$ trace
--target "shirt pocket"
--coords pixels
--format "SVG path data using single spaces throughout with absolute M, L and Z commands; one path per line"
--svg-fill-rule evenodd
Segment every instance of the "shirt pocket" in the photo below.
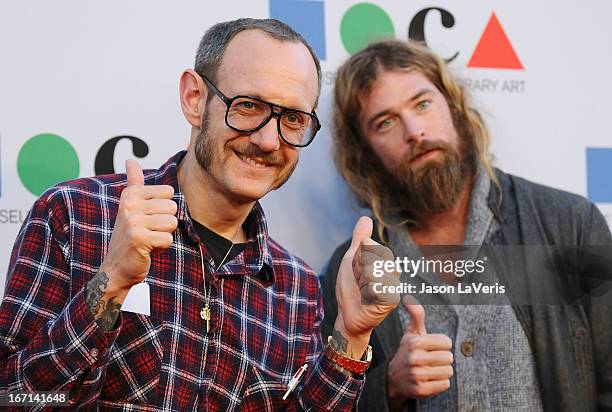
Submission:
M 247 383 L 244 392 L 240 410 L 243 411 L 276 411 L 281 410 L 286 407 L 288 401 L 282 399 L 287 389 L 287 382 L 283 382 L 277 378 L 272 376 L 266 371 L 256 366 L 252 365 L 250 370 L 249 379 Z M 290 397 L 295 396 L 295 391 L 289 395 L 288 400 L 293 399 Z
M 136 404 L 150 404 L 154 403 L 157 387 L 159 382 L 161 365 L 165 348 L 164 342 L 167 342 L 168 329 L 165 322 L 145 315 L 128 312 L 122 312 L 123 319 L 120 332 L 111 349 L 110 358 L 106 370 L 106 375 L 101 395 L 102 400 L 128 402 Z

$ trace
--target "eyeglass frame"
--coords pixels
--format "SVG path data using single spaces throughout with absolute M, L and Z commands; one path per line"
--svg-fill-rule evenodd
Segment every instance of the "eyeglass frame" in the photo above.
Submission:
M 265 101 L 261 99 L 246 95 L 239 95 L 229 98 L 222 93 L 206 76 L 198 73 L 207 85 L 226 105 L 225 123 L 230 129 L 240 132 L 254 132 L 259 130 L 265 126 L 274 117 L 277 121 L 277 130 L 283 142 L 291 146 L 300 148 L 310 145 L 314 139 L 317 133 L 321 128 L 321 124 L 314 110 L 310 113 L 297 109 L 283 106 Z M 248 98 L 270 106 L 270 115 L 256 127 L 252 129 L 240 129 L 230 125 L 228 120 L 229 110 L 233 102 L 239 98 Z M 307 115 L 316 122 L 316 126 L 309 141 L 305 144 L 297 144 L 287 141 L 284 137 L 281 130 L 281 117 L 288 112 L 294 112 Z M 275 111 L 275 107 L 281 110 L 279 111 Z

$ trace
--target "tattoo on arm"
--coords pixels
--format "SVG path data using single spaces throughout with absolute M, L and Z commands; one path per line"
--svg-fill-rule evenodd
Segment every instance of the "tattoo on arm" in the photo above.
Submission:
M 112 330 L 118 316 L 121 307 L 122 306 L 114 301 L 115 297 L 110 297 L 106 303 L 103 299 L 109 279 L 106 273 L 100 270 L 88 283 L 86 289 L 86 303 L 92 313 L 95 320 L 104 331 L 108 331 Z
M 332 333 L 332 338 L 330 342 L 332 346 L 336 351 L 344 354 L 349 357 L 353 357 L 352 350 L 348 351 L 348 342 L 346 338 L 338 331 L 335 328 Z
M 338 331 L 334 328 L 332 332 L 331 339 L 329 343 L 333 349 L 349 357 L 353 358 L 352 351 L 348 351 L 348 342 L 346 338 Z M 339 371 L 348 377 L 353 376 L 351 372 L 341 367 L 340 365 L 334 364 L 335 369 Z

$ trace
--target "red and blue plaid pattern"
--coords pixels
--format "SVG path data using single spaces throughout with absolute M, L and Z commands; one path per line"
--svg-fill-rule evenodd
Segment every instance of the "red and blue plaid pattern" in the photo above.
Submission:
M 323 316 L 320 290 L 315 274 L 304 262 L 290 254 L 268 236 L 264 215 L 260 205 L 256 204 L 246 222 L 248 240 L 242 253 L 213 274 L 214 263 L 204 244 L 200 253 L 199 242 L 176 179 L 176 168 L 185 153 L 181 151 L 156 171 L 145 171 L 145 184 L 167 184 L 175 188 L 179 224 L 171 249 L 153 251 L 151 269 L 146 279 L 151 291 L 151 317 L 123 311 L 114 331 L 105 333 L 98 327 L 85 303 L 84 289 L 87 281 L 93 277 L 107 252 L 121 193 L 126 184 L 126 175 L 111 175 L 77 180 L 55 186 L 36 201 L 17 237 L 9 266 L 5 296 L 0 307 L 0 391 L 70 391 L 70 403 L 85 409 L 163 411 L 210 410 L 342 410 L 354 408 L 364 382 L 341 374 L 322 353 L 320 326 Z M 200 259 L 204 258 L 207 284 L 212 281 L 211 298 L 211 331 L 206 334 L 206 322 L 199 316 L 206 299 Z M 294 393 L 284 402 L 282 397 L 293 374 L 304 362 L 309 365 L 308 372 Z

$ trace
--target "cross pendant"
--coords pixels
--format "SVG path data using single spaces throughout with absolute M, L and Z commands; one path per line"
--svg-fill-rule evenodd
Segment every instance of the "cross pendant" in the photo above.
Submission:
M 206 332 L 208 333 L 210 329 L 210 324 L 211 314 L 210 309 L 208 304 L 206 304 L 204 308 L 201 309 L 200 315 L 203 320 L 206 320 Z

